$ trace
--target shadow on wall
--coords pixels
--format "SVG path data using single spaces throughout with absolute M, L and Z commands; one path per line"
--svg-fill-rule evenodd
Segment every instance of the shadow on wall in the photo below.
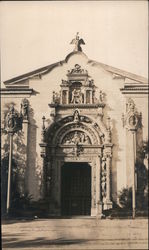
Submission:
M 40 183 L 41 179 L 40 174 L 39 167 L 37 167 L 37 158 L 38 156 L 36 152 L 37 136 L 37 128 L 36 122 L 34 118 L 34 110 L 33 110 L 30 105 L 29 110 L 29 118 L 28 137 L 28 148 L 27 152 L 28 156 L 28 161 L 26 175 L 27 182 L 28 192 L 33 195 L 33 199 L 37 199 L 39 198 L 40 190 Z
M 118 134 L 116 126 L 117 121 L 114 119 L 112 119 L 111 122 L 112 127 L 111 134 L 113 147 L 112 150 L 112 169 L 111 173 L 112 177 L 111 183 L 112 197 L 115 202 L 117 202 L 117 167 L 118 163 L 120 160 L 118 156 L 121 150 L 119 146 L 119 141 Z M 103 119 L 105 124 L 106 124 L 106 120 L 109 115 L 110 112 L 114 110 L 108 105 L 107 95 L 105 93 L 104 95 L 104 101 L 106 105 L 105 104 L 104 111 L 104 115 Z
M 111 130 L 112 136 L 112 144 L 113 142 L 112 155 L 113 155 L 112 158 L 112 186 L 111 188 L 113 196 L 114 201 L 118 202 L 117 201 L 117 172 L 118 162 L 120 161 L 119 156 L 118 157 L 120 151 L 121 151 L 119 144 L 118 132 L 117 131 L 116 125 L 117 121 L 114 119 L 113 118 L 111 122 L 112 124 L 112 132 Z

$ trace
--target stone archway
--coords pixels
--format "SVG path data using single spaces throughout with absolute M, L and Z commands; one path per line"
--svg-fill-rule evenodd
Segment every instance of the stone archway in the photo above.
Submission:
M 63 165 L 70 163 L 75 165 L 89 164 L 91 169 L 91 215 L 94 216 L 101 214 L 102 209 L 108 209 L 112 207 L 110 192 L 111 180 L 110 174 L 111 160 L 111 154 L 112 144 L 107 142 L 105 138 L 107 138 L 101 130 L 99 125 L 94 122 L 93 120 L 88 117 L 79 115 L 77 121 L 75 115 L 64 118 L 54 123 L 46 130 L 44 135 L 45 141 L 41 146 L 44 150 L 44 168 L 46 172 L 44 183 L 46 192 L 45 196 L 50 196 L 51 204 L 50 213 L 57 215 L 62 215 L 62 197 L 61 198 L 62 190 L 61 192 L 62 184 L 62 169 Z
M 112 207 L 111 196 L 111 167 L 112 153 L 111 132 L 109 123 L 109 119 L 106 126 L 103 121 L 103 109 L 105 105 L 103 102 L 103 94 L 101 90 L 99 98 L 98 100 L 95 94 L 97 88 L 94 84 L 94 80 L 90 78 L 87 70 L 82 69 L 80 65 L 76 64 L 73 69 L 69 70 L 67 74 L 67 80 L 62 80 L 60 87 L 61 88 L 59 93 L 53 92 L 53 100 L 49 105 L 51 109 L 51 115 L 53 122 L 47 129 L 43 124 L 41 148 L 41 155 L 43 158 L 43 194 L 46 198 L 50 196 L 50 214 L 60 215 L 62 206 L 61 201 L 61 178 L 62 166 L 70 162 L 73 164 L 89 164 L 91 169 L 91 215 L 101 215 L 103 209 L 108 209 Z

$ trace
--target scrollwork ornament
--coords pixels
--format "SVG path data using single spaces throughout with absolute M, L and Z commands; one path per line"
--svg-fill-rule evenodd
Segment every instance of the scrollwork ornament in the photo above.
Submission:
M 129 130 L 133 131 L 137 130 L 139 123 L 139 115 L 137 111 L 136 110 L 134 101 L 130 98 L 129 98 L 126 105 L 126 113 L 127 114 L 123 115 L 122 119 L 123 121 L 123 125 Z

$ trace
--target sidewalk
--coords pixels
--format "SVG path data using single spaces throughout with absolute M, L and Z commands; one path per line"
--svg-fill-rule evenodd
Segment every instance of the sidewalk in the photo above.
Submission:
M 77 218 L 75 219 L 53 219 L 21 220 L 12 220 L 3 222 L 2 229 L 3 249 L 7 250 L 12 249 L 22 250 L 27 249 L 33 250 L 34 249 L 75 249 L 148 249 L 148 219 L 138 219 L 132 220 L 124 219 L 120 220 L 116 219 L 112 220 L 108 219 L 98 220 L 95 218 Z

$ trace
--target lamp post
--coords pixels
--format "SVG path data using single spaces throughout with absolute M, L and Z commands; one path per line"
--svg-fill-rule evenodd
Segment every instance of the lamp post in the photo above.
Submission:
M 5 130 L 6 132 L 9 136 L 9 146 L 10 144 L 9 153 L 9 157 L 8 174 L 7 192 L 7 204 L 6 209 L 7 214 L 9 214 L 10 207 L 11 195 L 11 180 L 12 166 L 13 148 L 13 137 L 14 133 L 18 131 L 21 127 L 21 117 L 19 117 L 17 112 L 14 110 L 14 106 L 12 105 L 11 104 L 10 109 L 6 117 L 5 124 Z
M 134 220 L 136 213 L 136 191 L 135 193 L 136 188 L 135 173 L 136 156 L 136 130 L 132 130 L 133 142 L 133 157 L 132 172 L 132 217 Z

